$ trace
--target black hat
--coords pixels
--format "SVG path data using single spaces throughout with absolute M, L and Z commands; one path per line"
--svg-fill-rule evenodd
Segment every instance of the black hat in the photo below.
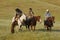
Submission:
M 18 8 L 14 9 L 17 11 L 15 12 L 19 12 L 22 13 L 22 11 Z
M 31 10 L 32 10 L 32 8 L 28 8 Z

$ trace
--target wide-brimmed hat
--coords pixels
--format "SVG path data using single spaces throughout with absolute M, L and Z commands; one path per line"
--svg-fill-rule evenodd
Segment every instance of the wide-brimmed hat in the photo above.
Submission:
M 31 10 L 32 10 L 32 8 L 28 8 Z
M 45 10 L 48 12 L 49 10 L 50 9 Z

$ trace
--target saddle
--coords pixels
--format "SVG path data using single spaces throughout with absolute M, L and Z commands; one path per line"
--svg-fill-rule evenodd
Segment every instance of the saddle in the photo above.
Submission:
M 44 25 L 53 26 L 53 18 L 52 17 L 48 17 L 47 20 L 44 20 Z

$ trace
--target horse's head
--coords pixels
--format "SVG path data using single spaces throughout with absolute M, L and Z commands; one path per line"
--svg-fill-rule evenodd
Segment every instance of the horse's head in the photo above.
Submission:
M 55 24 L 55 18 L 56 17 L 52 16 L 52 20 Z
M 48 17 L 48 19 L 46 20 L 50 21 L 55 22 L 54 19 L 55 21 L 55 17 L 53 15 L 52 17 Z
M 41 16 L 35 16 L 36 18 L 35 17 L 36 21 L 41 22 Z

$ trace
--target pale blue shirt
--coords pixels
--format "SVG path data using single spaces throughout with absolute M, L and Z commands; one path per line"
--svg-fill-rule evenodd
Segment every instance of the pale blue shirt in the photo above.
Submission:
M 49 12 L 45 14 L 45 17 L 51 17 L 51 14 Z

